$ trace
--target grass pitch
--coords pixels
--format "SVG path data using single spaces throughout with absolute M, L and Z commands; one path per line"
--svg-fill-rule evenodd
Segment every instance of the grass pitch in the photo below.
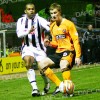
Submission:
M 56 96 L 52 96 L 52 92 L 53 92 L 55 88 L 55 84 L 51 82 L 50 81 L 51 85 L 50 90 L 48 94 L 46 96 L 34 97 L 31 96 L 31 92 L 32 90 L 30 85 L 27 79 L 28 78 L 22 78 L 6 80 L 0 80 L 0 100 L 67 100 L 65 99 L 70 100 L 100 100 L 100 65 L 97 65 L 97 66 L 82 68 L 72 69 L 71 73 L 72 79 L 75 85 L 75 93 L 74 97 L 70 97 L 68 98 L 63 96 L 62 93 L 57 94 Z M 39 89 L 41 93 L 44 85 L 43 80 L 39 74 L 36 78 L 37 80 L 37 84 L 39 88 Z M 61 75 L 62 76 L 60 72 L 57 72 L 56 74 L 62 81 L 62 79 Z

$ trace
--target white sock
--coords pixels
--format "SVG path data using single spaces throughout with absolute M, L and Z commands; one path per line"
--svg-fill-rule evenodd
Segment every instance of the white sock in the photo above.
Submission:
M 32 69 L 29 69 L 27 72 L 27 76 L 30 83 L 33 89 L 38 89 L 36 82 L 35 73 L 36 72 Z

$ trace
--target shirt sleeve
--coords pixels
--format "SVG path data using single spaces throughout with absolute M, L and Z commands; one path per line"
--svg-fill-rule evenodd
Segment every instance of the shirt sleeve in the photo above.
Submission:
M 22 18 L 21 18 L 19 19 L 18 19 L 17 23 L 16 32 L 18 37 L 21 38 L 26 36 L 27 34 L 28 36 L 29 30 L 24 28 L 26 27 L 25 26 L 22 22 Z
M 76 29 L 75 25 L 71 22 L 69 29 L 69 33 L 72 39 L 74 46 L 76 54 L 76 58 L 82 57 L 81 56 L 81 47 L 80 46 L 78 34 Z
M 39 22 L 43 28 L 47 30 L 48 31 L 50 31 L 50 22 L 49 22 L 43 18 L 41 17 L 39 17 Z

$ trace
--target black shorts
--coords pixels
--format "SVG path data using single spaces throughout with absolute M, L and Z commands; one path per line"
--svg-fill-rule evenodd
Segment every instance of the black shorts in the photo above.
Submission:
M 57 53 L 50 55 L 47 56 L 56 64 L 54 65 L 59 65 L 60 64 L 60 60 L 67 60 L 70 64 L 70 69 L 72 67 L 75 61 L 75 51 L 65 51 L 61 53 Z

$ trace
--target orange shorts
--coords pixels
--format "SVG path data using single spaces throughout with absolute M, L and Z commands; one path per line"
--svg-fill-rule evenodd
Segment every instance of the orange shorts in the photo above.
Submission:
M 66 56 L 64 56 L 60 59 L 67 60 L 69 63 L 71 68 L 72 67 L 73 67 L 74 62 L 75 58 L 75 53 L 73 52 L 68 52 L 70 53 Z

